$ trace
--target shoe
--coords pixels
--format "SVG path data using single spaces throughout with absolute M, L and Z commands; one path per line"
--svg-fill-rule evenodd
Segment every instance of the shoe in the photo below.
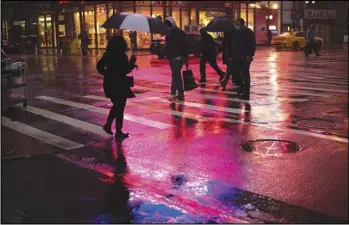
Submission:
M 176 96 L 175 95 L 172 95 L 169 97 L 169 101 L 173 101 L 176 100 Z
M 184 94 L 180 94 L 182 95 L 178 95 L 175 97 L 179 100 L 184 100 Z
M 222 81 L 224 79 L 225 75 L 224 71 L 223 73 L 222 71 L 219 76 L 220 76 L 219 79 L 219 81 Z
M 110 126 L 106 124 L 103 126 L 103 129 L 107 134 L 112 135 L 113 135 L 113 133 Z
M 199 83 L 205 83 L 206 81 L 206 79 L 200 79 Z
M 120 132 L 115 134 L 115 138 L 125 138 L 129 137 L 129 133 L 123 133 L 122 131 Z

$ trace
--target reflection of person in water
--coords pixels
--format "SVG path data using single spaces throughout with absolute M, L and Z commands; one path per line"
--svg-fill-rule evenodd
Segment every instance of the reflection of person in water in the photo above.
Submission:
M 112 215 L 110 223 L 130 223 L 132 219 L 131 210 L 128 203 L 130 196 L 130 192 L 127 184 L 124 177 L 128 175 L 128 169 L 126 160 L 121 143 L 117 143 L 117 147 L 115 151 L 112 152 L 115 163 L 114 179 L 112 184 L 110 184 L 108 192 L 108 197 L 107 202 L 108 200 L 107 211 Z

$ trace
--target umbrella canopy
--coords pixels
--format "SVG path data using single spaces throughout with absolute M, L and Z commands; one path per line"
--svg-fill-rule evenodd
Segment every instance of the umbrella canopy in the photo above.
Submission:
M 206 31 L 213 32 L 221 32 L 234 31 L 238 28 L 236 28 L 234 19 L 230 16 L 225 15 L 221 16 L 218 16 L 216 17 L 212 20 L 210 22 L 205 28 Z
M 166 26 L 164 24 L 160 19 L 156 18 L 149 17 L 139 14 L 127 14 L 117 13 L 110 17 L 102 26 L 103 27 L 107 29 L 113 28 L 120 29 L 135 31 L 141 32 L 152 33 L 166 34 L 167 30 Z

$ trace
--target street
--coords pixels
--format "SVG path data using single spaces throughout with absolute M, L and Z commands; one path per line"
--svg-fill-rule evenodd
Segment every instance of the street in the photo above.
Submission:
M 131 136 L 120 143 L 103 131 L 102 127 L 105 122 L 111 103 L 104 95 L 102 86 L 103 78 L 96 70 L 96 64 L 100 56 L 94 57 L 39 55 L 10 55 L 12 59 L 26 62 L 28 66 L 28 107 L 20 105 L 2 113 L 1 139 L 2 173 L 2 223 L 235 223 L 348 223 L 348 51 L 347 46 L 323 50 L 317 59 L 314 54 L 305 59 L 302 51 L 277 51 L 268 47 L 258 47 L 251 68 L 251 92 L 250 101 L 237 98 L 235 85 L 229 80 L 226 92 L 221 90 L 217 75 L 207 63 L 207 83 L 185 94 L 185 101 L 168 102 L 170 94 L 171 72 L 167 60 L 159 60 L 156 56 L 144 54 L 137 57 L 138 70 L 133 71 L 136 86 L 132 89 L 138 97 L 127 100 L 123 130 Z M 190 58 L 190 66 L 198 83 L 200 77 L 199 58 Z M 220 56 L 217 64 L 225 70 Z

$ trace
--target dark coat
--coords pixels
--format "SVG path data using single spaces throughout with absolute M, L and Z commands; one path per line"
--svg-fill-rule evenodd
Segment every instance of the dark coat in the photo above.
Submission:
M 216 45 L 215 45 L 213 37 L 209 34 L 205 32 L 202 36 L 201 34 L 200 47 L 201 45 L 201 51 L 204 55 L 211 56 L 215 56 L 216 54 Z
M 128 58 L 125 53 L 121 52 L 122 53 L 117 53 L 109 55 L 108 53 L 104 53 L 103 57 L 99 60 L 97 64 L 97 68 L 98 72 L 104 76 L 103 89 L 104 87 L 105 96 L 112 99 L 125 97 L 127 98 L 131 98 L 135 97 L 134 93 L 133 93 L 128 85 L 126 77 L 135 67 L 135 65 L 130 63 Z
M 254 56 L 255 51 L 256 47 L 256 44 L 254 32 L 250 29 L 246 27 L 244 27 L 232 33 L 231 44 L 231 56 L 232 60 L 243 60 L 247 58 L 248 56 L 250 57 Z
M 232 36 L 234 31 L 229 31 L 231 32 L 226 32 L 224 33 L 224 37 L 222 41 L 222 50 L 223 54 L 222 56 L 223 62 L 224 64 L 228 64 L 228 60 L 231 54 L 231 50 Z
M 183 58 L 188 58 L 188 51 L 186 35 L 184 31 L 177 27 L 174 27 L 174 28 L 170 30 L 168 35 L 166 37 L 166 42 L 165 46 L 164 51 L 168 60 L 171 60 L 180 56 L 185 57 Z

